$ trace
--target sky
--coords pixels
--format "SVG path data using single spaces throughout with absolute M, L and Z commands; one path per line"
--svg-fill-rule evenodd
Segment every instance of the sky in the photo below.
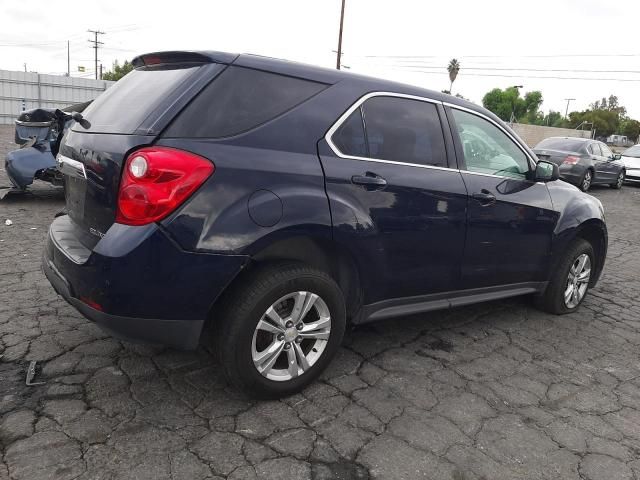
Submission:
M 569 111 L 585 109 L 596 100 L 614 94 L 632 117 L 640 119 L 640 38 L 637 26 L 640 21 L 640 1 L 636 0 L 510 0 L 346 0 L 342 64 L 353 72 L 386 78 L 436 90 L 450 88 L 446 66 L 451 58 L 457 58 L 462 67 L 452 90 L 480 105 L 483 95 L 491 89 L 522 85 L 521 93 L 540 89 L 544 99 L 542 110 L 566 112 L 566 98 L 572 98 Z M 87 1 L 0 0 L 0 69 L 32 71 L 64 74 L 67 69 L 67 39 L 70 43 L 71 75 L 93 77 L 94 66 L 89 29 L 103 31 L 99 59 L 107 70 L 115 60 L 123 61 L 145 52 L 180 49 L 215 50 L 265 55 L 335 68 L 341 0 L 182 0 L 178 2 L 129 0 Z M 86 73 L 78 72 L 78 66 L 85 66 Z

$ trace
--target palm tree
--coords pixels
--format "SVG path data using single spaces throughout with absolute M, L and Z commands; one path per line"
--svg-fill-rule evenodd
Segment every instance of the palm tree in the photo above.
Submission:
M 449 74 L 450 82 L 450 87 L 449 91 L 451 95 L 452 93 L 452 88 L 453 84 L 456 79 L 460 69 L 460 64 L 457 59 L 453 58 L 449 63 L 447 69 Z

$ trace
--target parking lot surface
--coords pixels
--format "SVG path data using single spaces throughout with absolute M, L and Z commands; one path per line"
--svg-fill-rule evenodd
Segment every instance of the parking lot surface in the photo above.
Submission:
M 602 279 L 576 314 L 555 317 L 535 310 L 527 299 L 494 302 L 367 325 L 350 331 L 337 358 L 317 382 L 301 394 L 280 401 L 260 402 L 245 398 L 228 387 L 207 348 L 186 352 L 118 341 L 104 334 L 56 295 L 40 270 L 40 257 L 48 225 L 64 203 L 61 192 L 41 184 L 30 194 L 0 200 L 0 480 L 79 479 L 436 479 L 459 480 L 482 479 L 640 479 L 640 188 L 597 188 L 592 192 L 605 206 L 610 238 L 608 259 Z M 11 127 L 0 126 L 0 158 L 13 147 Z M 46 384 L 25 386 L 26 370 L 31 359 L 40 365 L 36 380 Z M 0 186 L 9 184 L 2 170 Z

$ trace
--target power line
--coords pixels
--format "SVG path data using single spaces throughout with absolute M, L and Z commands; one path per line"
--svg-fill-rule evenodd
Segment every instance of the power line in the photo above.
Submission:
M 635 53 L 631 54 L 560 54 L 538 55 L 460 55 L 459 58 L 540 58 L 555 58 L 578 57 L 640 57 L 640 53 Z M 443 56 L 431 55 L 364 55 L 365 58 L 391 58 L 389 59 L 398 58 L 398 59 L 405 58 L 409 59 L 416 58 L 447 58 Z
M 95 30 L 90 30 L 89 28 L 88 32 L 93 33 L 94 33 L 94 40 L 89 39 L 88 41 L 94 44 L 92 48 L 94 48 L 95 56 L 94 54 L 95 66 L 95 79 L 98 79 L 98 51 L 99 45 L 103 45 L 103 42 L 98 41 L 98 35 L 103 35 L 106 33 L 101 31 Z
M 640 70 L 603 70 L 581 69 L 555 69 L 533 68 L 513 67 L 515 68 L 501 67 L 469 67 L 465 66 L 461 67 L 460 71 L 469 70 L 494 71 L 523 71 L 546 72 L 557 72 L 580 73 L 617 73 L 640 74 Z M 423 65 L 419 64 L 413 65 L 406 65 L 393 65 L 393 67 L 406 68 L 444 69 L 447 68 L 441 65 Z
M 538 79 L 573 80 L 596 81 L 605 81 L 628 82 L 640 82 L 640 79 L 605 78 L 585 77 L 571 77 L 549 76 L 523 75 L 492 74 L 473 73 L 468 73 L 464 76 L 485 77 L 514 78 L 525 78 L 529 79 L 533 78 Z M 447 72 L 434 72 L 415 69 L 413 70 L 405 70 L 411 72 L 440 75 L 447 75 Z

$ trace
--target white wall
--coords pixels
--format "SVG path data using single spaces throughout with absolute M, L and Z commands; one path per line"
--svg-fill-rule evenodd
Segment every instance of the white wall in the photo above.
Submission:
M 76 103 L 92 100 L 114 83 L 109 81 L 40 74 L 27 72 L 0 70 L 0 124 L 12 124 L 22 110 L 34 108 L 61 108 Z
M 545 138 L 554 137 L 566 137 L 591 138 L 592 134 L 591 130 L 580 130 L 525 124 L 514 123 L 509 125 L 526 144 L 532 148 Z

